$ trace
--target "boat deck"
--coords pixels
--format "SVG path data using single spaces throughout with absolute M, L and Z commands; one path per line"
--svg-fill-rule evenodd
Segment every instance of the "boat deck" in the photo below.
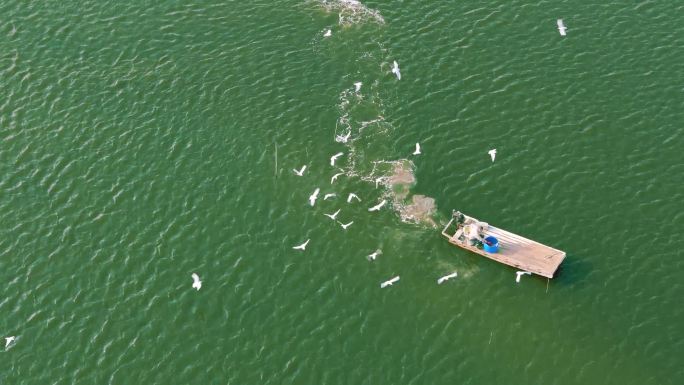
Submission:
M 484 226 L 480 234 L 484 237 L 493 236 L 499 241 L 499 250 L 495 253 L 490 253 L 470 243 L 464 233 L 465 226 L 479 221 L 463 214 L 464 221 L 460 223 L 454 218 L 448 223 L 442 231 L 442 235 L 446 237 L 451 243 L 457 246 L 476 253 L 501 263 L 548 278 L 552 278 L 557 269 L 566 256 L 565 252 L 556 249 L 490 225 Z

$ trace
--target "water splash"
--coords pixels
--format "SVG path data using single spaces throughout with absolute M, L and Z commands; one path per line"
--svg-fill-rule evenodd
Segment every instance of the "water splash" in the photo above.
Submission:
M 384 25 L 385 21 L 379 11 L 368 7 L 356 0 L 320 0 L 319 3 L 327 12 L 338 12 L 338 23 L 342 26 L 349 26 L 369 22 L 373 22 Z

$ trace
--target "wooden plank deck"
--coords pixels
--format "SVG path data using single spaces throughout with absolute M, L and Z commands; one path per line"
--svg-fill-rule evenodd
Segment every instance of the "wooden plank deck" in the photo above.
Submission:
M 480 233 L 485 237 L 490 235 L 496 237 L 499 243 L 499 250 L 495 253 L 490 253 L 469 244 L 468 240 L 463 235 L 464 225 L 479 221 L 464 214 L 465 220 L 463 224 L 456 225 L 453 218 L 443 229 L 442 234 L 454 245 L 476 253 L 501 263 L 552 279 L 555 272 L 565 257 L 567 253 L 490 225 Z M 454 229 L 450 232 L 450 227 Z

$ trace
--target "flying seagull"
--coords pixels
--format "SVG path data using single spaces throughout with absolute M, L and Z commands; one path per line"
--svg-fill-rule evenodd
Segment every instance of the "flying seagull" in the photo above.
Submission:
M 381 283 L 380 287 L 383 288 L 393 285 L 395 282 L 399 281 L 400 277 L 399 276 L 395 276 L 397 277 L 394 277 L 389 280 L 382 283 Z
M 355 194 L 353 193 L 348 194 L 347 203 L 350 203 L 352 199 L 356 199 L 360 202 L 361 201 L 359 197 Z
M 309 198 L 309 202 L 311 206 L 314 206 L 316 200 L 317 200 L 320 190 L 320 188 L 316 188 L 312 195 Z
M 386 200 L 382 200 L 379 204 L 368 209 L 369 212 L 376 211 L 380 210 L 386 203 L 387 202 Z
M 454 273 L 449 274 L 438 279 L 436 283 L 441 284 L 452 278 L 458 277 L 457 276 L 457 272 L 452 272 Z
M 330 158 L 330 165 L 333 166 L 335 165 L 335 162 L 337 159 L 338 158 L 344 154 L 341 152 L 340 152 L 334 155 Z
M 341 222 L 339 222 L 342 228 L 345 230 L 355 222 L 352 221 L 346 224 L 342 224 Z
M 355 82 L 354 84 L 355 88 L 355 92 L 359 92 L 362 86 L 362 82 L 358 81 L 360 82 Z
M 9 337 L 5 337 L 5 346 L 6 348 L 14 342 L 16 338 L 15 336 L 11 336 Z
M 562 19 L 558 19 L 557 22 L 558 29 L 559 31 L 561 36 L 566 36 L 566 31 L 567 29 Z
M 371 254 L 370 254 L 366 257 L 370 260 L 368 261 L 374 261 L 377 257 L 377 256 L 382 254 L 382 250 L 380 249 L 377 250 Z
M 338 215 L 341 210 L 339 208 L 335 213 L 331 214 L 323 214 L 326 216 L 332 219 L 332 220 L 336 220 L 337 215 Z
M 531 275 L 531 272 L 523 271 L 516 271 L 516 283 L 519 283 L 522 275 Z
M 293 171 L 296 175 L 300 176 L 304 176 L 303 175 L 307 167 L 306 165 L 303 165 L 300 170 L 293 169 Z
M 326 31 L 323 36 L 326 37 L 330 37 L 332 33 L 331 29 L 330 29 L 326 30 Z
M 350 137 L 351 133 L 351 131 L 350 131 L 345 135 L 337 135 L 335 139 L 338 142 L 343 143 L 347 143 Z
M 300 250 L 304 251 L 310 240 L 311 239 L 307 239 L 303 244 L 296 246 L 295 246 L 292 248 L 296 250 Z
M 419 143 L 416 143 L 415 152 L 414 150 L 413 155 L 419 155 L 421 154 L 420 145 Z
M 193 280 L 192 288 L 194 288 L 199 291 L 201 289 L 202 283 L 199 277 L 196 273 L 192 273 L 191 275 Z
M 496 155 L 497 150 L 495 149 L 491 149 L 493 150 L 488 151 L 489 156 L 490 155 L 492 162 L 494 162 Z
M 339 173 L 334 175 L 333 175 L 330 182 L 332 185 L 339 176 L 345 174 L 343 173 Z
M 396 60 L 393 62 L 393 66 L 391 71 L 395 74 L 398 80 L 402 79 L 401 78 L 401 74 L 400 71 L 399 66 Z
M 326 193 L 323 199 L 326 200 L 330 198 L 332 198 L 336 196 L 336 194 L 334 193 L 328 193 L 327 195 Z

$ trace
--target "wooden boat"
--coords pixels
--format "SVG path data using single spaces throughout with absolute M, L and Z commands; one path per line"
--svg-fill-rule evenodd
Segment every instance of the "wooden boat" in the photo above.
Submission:
M 566 256 L 565 252 L 556 249 L 490 225 L 456 211 L 455 211 L 452 218 L 442 231 L 442 235 L 446 237 L 452 244 L 504 264 L 548 278 L 553 278 L 554 274 Z

